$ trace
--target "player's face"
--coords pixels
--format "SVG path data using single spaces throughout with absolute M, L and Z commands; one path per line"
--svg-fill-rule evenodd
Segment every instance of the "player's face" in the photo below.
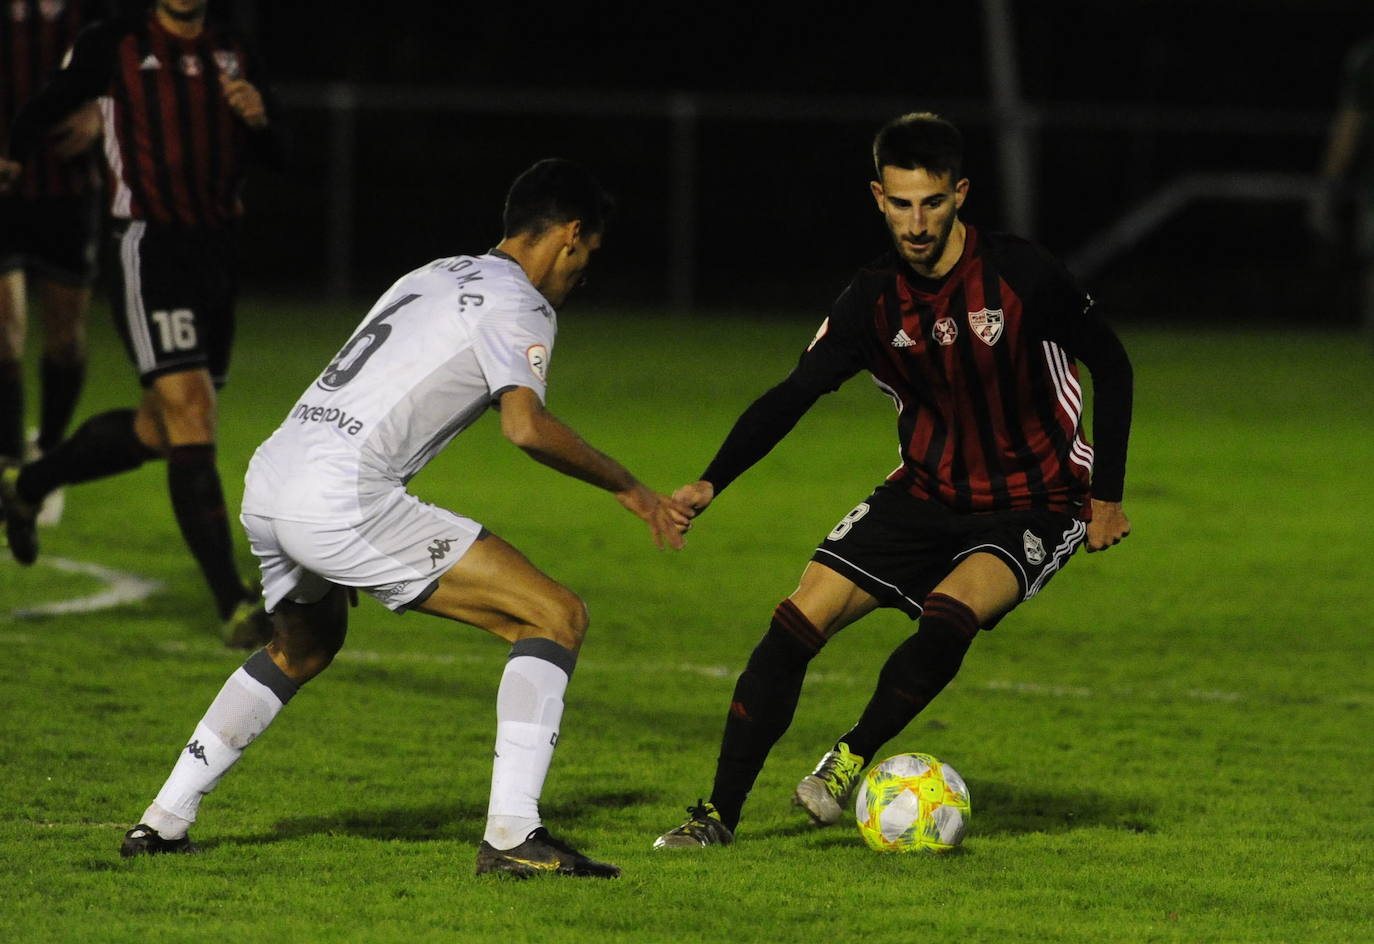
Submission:
M 905 261 L 919 271 L 937 269 L 948 246 L 949 237 L 957 220 L 957 214 L 967 194 L 968 181 L 965 177 L 955 181 L 949 172 L 936 176 L 921 168 L 907 169 L 891 166 L 883 166 L 880 181 L 871 181 L 871 189 L 879 209 L 883 214 L 897 250 Z
M 573 289 L 582 283 L 592 255 L 602 246 L 602 233 L 584 233 L 579 231 L 568 245 L 561 250 L 555 262 L 548 281 L 541 287 L 544 295 L 555 307 L 561 306 Z

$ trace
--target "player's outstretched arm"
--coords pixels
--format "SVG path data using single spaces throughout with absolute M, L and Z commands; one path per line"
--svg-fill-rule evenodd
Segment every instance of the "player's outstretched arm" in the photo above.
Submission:
M 536 460 L 558 471 L 613 493 L 624 507 L 645 521 L 657 546 L 681 549 L 694 512 L 689 505 L 656 493 L 640 482 L 620 463 L 591 446 L 573 430 L 546 409 L 533 390 L 517 386 L 500 397 L 502 430 L 505 437 Z
M 1086 550 L 1090 553 L 1106 549 L 1117 544 L 1131 533 L 1131 524 L 1123 509 L 1121 502 L 1112 502 L 1092 499 L 1093 519 L 1088 523 Z

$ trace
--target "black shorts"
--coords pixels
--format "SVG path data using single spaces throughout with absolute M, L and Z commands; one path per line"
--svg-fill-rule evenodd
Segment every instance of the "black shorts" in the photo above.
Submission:
M 203 368 L 208 370 L 217 389 L 226 383 L 234 332 L 237 259 L 236 231 L 232 228 L 209 229 L 151 224 L 143 221 L 122 221 L 112 229 L 113 251 L 112 308 L 116 325 L 145 387 L 164 374 Z
M 1066 562 L 1086 537 L 1086 523 L 1065 512 L 1038 510 L 959 514 L 936 502 L 919 499 L 897 487 L 884 484 L 843 518 L 817 549 L 811 559 L 839 573 L 879 600 L 882 605 L 898 608 L 915 620 L 921 615 L 926 597 L 961 560 L 976 552 L 992 553 L 1006 562 L 1018 580 L 1022 602 L 1035 595 Z
M 72 286 L 83 287 L 91 284 L 96 274 L 101 195 L 97 190 L 81 195 L 28 199 L 16 196 L 0 198 L 0 276 L 18 270 Z

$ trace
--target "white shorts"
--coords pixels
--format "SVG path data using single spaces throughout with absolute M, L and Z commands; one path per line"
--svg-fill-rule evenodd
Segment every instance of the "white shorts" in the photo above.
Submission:
M 259 561 L 265 604 L 270 613 L 282 599 L 298 603 L 318 603 L 334 584 L 359 588 L 398 613 L 423 602 L 433 592 L 442 574 L 460 560 L 485 530 L 478 522 L 424 502 L 398 488 L 395 497 L 381 504 L 364 522 L 342 526 L 292 521 L 247 514 L 240 515 L 253 552 Z

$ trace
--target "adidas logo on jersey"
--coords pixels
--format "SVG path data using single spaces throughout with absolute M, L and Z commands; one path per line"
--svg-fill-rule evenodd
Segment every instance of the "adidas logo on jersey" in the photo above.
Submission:
M 902 328 L 897 333 L 892 339 L 891 344 L 893 347 L 900 348 L 915 346 L 917 342 L 912 339 Z
M 139 66 L 140 71 L 156 70 L 161 68 L 161 64 L 154 54 L 148 54 L 142 61 Z

